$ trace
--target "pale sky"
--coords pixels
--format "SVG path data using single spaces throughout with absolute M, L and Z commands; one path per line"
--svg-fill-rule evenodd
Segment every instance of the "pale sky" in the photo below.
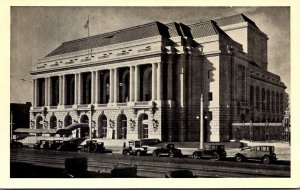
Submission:
M 288 93 L 290 94 L 290 11 L 289 7 L 186 7 L 11 7 L 11 68 L 10 73 L 11 93 L 10 95 L 11 103 L 24 103 L 28 101 L 32 102 L 32 86 L 30 73 L 32 66 L 37 64 L 38 59 L 43 57 L 59 46 L 62 42 L 82 38 L 87 36 L 87 29 L 84 28 L 88 14 L 90 19 L 90 35 L 94 35 L 130 27 L 154 21 L 159 21 L 163 23 L 176 22 L 181 22 L 185 24 L 190 24 L 199 22 L 205 20 L 242 13 L 254 21 L 261 30 L 268 35 L 269 39 L 268 44 L 268 70 L 280 76 L 282 81 L 286 84 Z

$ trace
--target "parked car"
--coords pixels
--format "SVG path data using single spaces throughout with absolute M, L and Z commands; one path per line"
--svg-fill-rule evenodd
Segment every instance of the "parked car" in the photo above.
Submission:
M 97 140 L 87 140 L 85 145 L 83 145 L 82 150 L 83 151 L 88 152 L 92 152 L 97 153 L 95 152 L 101 153 L 105 153 L 110 151 L 106 149 L 105 150 L 104 143 L 102 142 L 97 142 Z
M 57 150 L 64 151 L 74 151 L 78 150 L 78 145 L 70 141 L 63 141 L 61 145 L 57 148 Z
M 155 149 L 152 154 L 154 156 L 163 156 L 163 155 L 171 157 L 181 157 L 182 155 L 181 150 L 176 148 L 175 148 L 174 144 L 162 144 L 164 145 L 160 148 Z
M 48 149 L 52 150 L 56 150 L 63 142 L 62 140 L 52 140 L 50 141 L 49 142 Z
M 235 160 L 239 162 L 244 161 L 248 159 L 256 159 L 261 160 L 262 163 L 266 164 L 271 163 L 276 161 L 276 155 L 274 152 L 275 149 L 274 146 L 253 146 L 251 147 L 245 147 L 241 148 L 239 152 L 235 155 Z
M 46 141 L 44 140 L 37 140 L 35 144 L 34 143 L 33 148 L 37 149 L 41 149 L 42 148 L 41 145 Z
M 18 141 L 14 139 L 10 140 L 10 148 L 22 148 L 23 147 L 23 143 Z
M 197 150 L 193 152 L 192 157 L 194 158 L 198 158 L 209 157 L 216 160 L 220 160 L 225 159 L 226 155 L 225 146 L 223 145 L 208 145 L 204 146 L 204 149 L 197 149 Z
M 128 146 L 125 145 L 123 148 L 123 152 L 122 150 L 123 155 L 133 155 L 138 156 L 147 155 L 147 149 L 148 151 L 147 147 L 142 146 L 141 140 L 133 140 L 128 142 Z

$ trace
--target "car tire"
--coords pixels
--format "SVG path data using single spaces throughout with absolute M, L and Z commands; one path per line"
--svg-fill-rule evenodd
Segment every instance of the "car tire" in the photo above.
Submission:
M 201 156 L 197 153 L 193 153 L 192 157 L 195 159 L 199 159 Z
M 175 155 L 172 151 L 170 152 L 169 152 L 168 156 L 172 158 L 176 156 Z
M 213 152 L 212 158 L 215 160 L 220 160 L 220 156 L 217 152 Z
M 155 150 L 152 154 L 152 156 L 157 156 L 157 152 Z
M 271 163 L 270 162 L 270 157 L 268 156 L 264 156 L 262 159 L 262 163 L 267 164 Z
M 136 154 L 136 156 L 141 156 L 141 151 L 137 151 Z
M 242 162 L 244 160 L 242 155 L 237 155 L 236 154 L 235 159 L 237 162 Z
M 127 155 L 127 151 L 125 150 L 123 150 L 122 153 L 123 155 Z

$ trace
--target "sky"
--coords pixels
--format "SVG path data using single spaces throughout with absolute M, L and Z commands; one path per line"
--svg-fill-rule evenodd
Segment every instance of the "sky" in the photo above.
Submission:
M 181 22 L 185 24 L 191 24 L 206 20 L 242 13 L 254 21 L 261 31 L 268 35 L 268 70 L 280 76 L 287 87 L 286 91 L 290 94 L 290 9 L 287 7 L 195 7 L 189 7 L 11 7 L 11 39 L 10 50 L 11 54 L 10 65 L 10 99 L 11 103 L 23 103 L 32 101 L 32 81 L 30 72 L 37 63 L 39 58 L 42 58 L 59 46 L 62 42 L 82 38 L 87 36 L 87 29 L 84 28 L 88 15 L 90 22 L 90 36 L 113 31 L 154 21 L 159 21 L 163 23 L 176 22 Z

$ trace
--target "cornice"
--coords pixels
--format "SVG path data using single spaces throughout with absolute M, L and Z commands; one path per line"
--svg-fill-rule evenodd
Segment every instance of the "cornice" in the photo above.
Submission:
M 103 61 L 96 61 L 88 64 L 74 65 L 70 65 L 66 67 L 52 68 L 45 70 L 35 71 L 33 71 L 29 74 L 33 75 L 36 75 L 45 73 L 49 73 L 63 71 L 75 69 L 87 68 L 102 65 L 106 65 L 115 63 L 119 63 L 124 62 L 138 60 L 144 59 L 157 57 L 161 57 L 162 56 L 162 52 L 156 52 L 152 54 L 138 56 L 127 58 L 121 58 L 113 60 Z

